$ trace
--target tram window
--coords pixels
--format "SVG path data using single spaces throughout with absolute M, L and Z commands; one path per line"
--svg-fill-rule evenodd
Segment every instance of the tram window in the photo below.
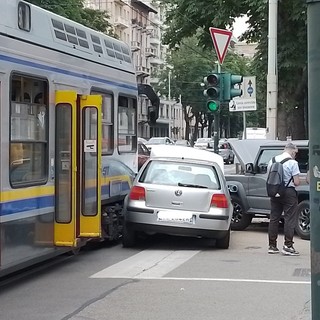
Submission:
M 84 39 L 88 39 L 87 38 L 85 31 L 84 31 L 80 29 L 76 28 L 76 32 L 79 38 L 80 37 Z
M 124 46 L 121 46 L 122 50 L 122 51 L 125 55 L 129 55 L 130 53 L 128 48 Z
M 116 55 L 117 59 L 121 60 L 125 60 L 123 58 L 123 55 L 120 53 L 116 52 Z
M 10 180 L 12 187 L 22 187 L 26 185 L 32 185 L 45 183 L 47 176 L 47 163 L 48 109 L 46 96 L 48 96 L 47 82 L 39 79 L 17 75 L 13 75 L 11 79 L 11 88 L 10 121 Z
M 113 96 L 110 94 L 108 94 L 98 90 L 94 90 L 90 92 L 92 93 L 90 94 L 98 94 L 102 96 L 102 154 L 112 154 L 114 149 L 114 126 L 113 122 L 114 114 L 113 110 L 114 110 Z
M 119 152 L 136 152 L 137 136 L 137 128 L 136 124 L 137 118 L 137 104 L 136 99 L 126 97 L 122 96 L 119 96 L 118 105 L 119 110 L 118 111 L 118 148 Z
M 87 41 L 86 40 L 78 39 L 80 47 L 81 46 L 82 47 L 89 48 L 89 45 Z
M 96 46 L 98 45 L 93 44 L 94 51 L 95 51 L 102 54 L 103 53 L 102 48 L 101 46 Z
M 63 23 L 57 20 L 53 19 L 51 19 L 53 27 L 57 29 L 59 29 L 63 31 L 64 31 Z
M 115 52 L 113 50 L 107 49 L 107 54 L 112 57 L 115 57 Z
M 131 63 L 131 58 L 128 56 L 124 55 L 124 60 L 129 63 Z
M 66 37 L 65 33 L 61 32 L 57 30 L 54 30 L 56 38 L 61 39 L 59 40 L 67 41 L 67 37 Z
M 70 34 L 76 35 L 76 32 L 74 27 L 66 24 L 64 24 L 65 28 L 65 31 Z
M 121 52 L 121 46 L 117 43 L 113 43 L 114 49 L 119 52 Z
M 24 3 L 19 3 L 18 6 L 18 23 L 19 29 L 26 31 L 30 31 L 31 27 L 30 9 L 29 5 L 28 5 Z
M 106 47 L 112 49 L 113 51 L 113 45 L 112 41 L 105 39 L 104 42 Z
M 67 34 L 68 43 L 69 41 L 70 43 L 78 45 L 78 41 L 76 37 L 71 35 Z
M 91 36 L 92 42 L 93 42 L 100 45 L 100 38 L 96 36 L 91 34 Z

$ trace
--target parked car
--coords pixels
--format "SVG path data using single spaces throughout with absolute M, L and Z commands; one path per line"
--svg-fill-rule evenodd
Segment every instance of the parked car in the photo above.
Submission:
M 229 142 L 225 140 L 220 140 L 219 143 L 219 153 L 223 158 L 225 163 L 228 164 L 233 164 L 235 156 L 233 151 Z
M 180 139 L 182 140 L 177 140 L 175 141 L 175 145 L 185 146 L 187 147 L 191 147 L 191 145 L 189 141 L 187 140 Z
M 174 141 L 168 137 L 153 137 L 149 139 L 145 144 L 148 148 L 150 150 L 151 150 L 153 145 L 160 145 L 158 144 L 165 145 L 174 145 Z
M 249 226 L 253 217 L 269 217 L 271 208 L 270 199 L 267 195 L 266 187 L 267 173 L 267 167 L 268 163 L 272 157 L 281 153 L 288 141 L 270 140 L 251 140 L 229 141 L 240 163 L 241 169 L 238 174 L 230 175 L 226 175 L 227 182 L 231 195 L 234 209 L 231 227 L 235 230 L 243 230 Z M 310 239 L 310 218 L 309 195 L 309 186 L 306 182 L 306 177 L 309 153 L 308 144 L 308 140 L 292 141 L 297 146 L 299 151 L 296 156 L 299 166 L 301 174 L 301 184 L 296 189 L 298 194 L 297 221 L 295 232 L 303 239 Z
M 138 167 L 139 171 L 140 169 L 145 162 L 149 159 L 150 155 L 150 151 L 140 138 L 138 138 Z
M 214 147 L 214 139 L 210 138 L 198 138 L 195 143 L 194 146 L 194 148 L 199 149 L 208 149 L 206 148 L 213 149 Z
M 191 148 L 177 146 L 167 147 L 167 153 L 164 148 L 160 151 L 161 155 L 165 151 L 166 157 L 152 156 L 138 173 L 129 194 L 125 200 L 124 208 L 123 246 L 127 247 L 134 246 L 139 233 L 153 234 L 158 233 L 174 235 L 211 238 L 216 239 L 216 247 L 224 249 L 228 249 L 230 238 L 230 226 L 233 209 L 230 196 L 222 170 L 215 160 L 220 156 L 203 151 L 208 159 L 212 154 L 212 161 L 186 158 L 181 154 L 187 154 Z M 171 153 L 175 148 L 177 154 Z

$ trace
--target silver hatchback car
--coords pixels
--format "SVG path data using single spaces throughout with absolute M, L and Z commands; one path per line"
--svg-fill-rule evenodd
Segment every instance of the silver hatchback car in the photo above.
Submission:
M 187 159 L 185 157 L 175 158 L 154 157 L 149 159 L 137 175 L 130 193 L 126 198 L 124 208 L 123 247 L 129 247 L 134 246 L 138 232 L 149 234 L 160 233 L 165 234 L 211 238 L 216 239 L 216 247 L 224 249 L 228 249 L 230 238 L 230 226 L 233 209 L 230 196 L 222 170 L 216 162 Z

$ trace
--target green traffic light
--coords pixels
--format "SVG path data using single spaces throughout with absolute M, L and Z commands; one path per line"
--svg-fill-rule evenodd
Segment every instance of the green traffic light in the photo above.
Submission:
M 216 112 L 219 108 L 219 103 L 216 101 L 211 101 L 213 100 L 207 102 L 207 106 L 208 110 L 212 112 Z

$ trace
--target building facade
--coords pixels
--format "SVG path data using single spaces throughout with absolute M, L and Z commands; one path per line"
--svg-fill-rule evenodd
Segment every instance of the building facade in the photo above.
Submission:
M 136 70 L 137 82 L 143 84 L 155 85 L 159 80 L 156 76 L 157 72 L 165 67 L 166 47 L 161 42 L 165 9 L 156 2 L 137 0 L 86 0 L 86 6 L 97 10 L 106 10 L 110 16 L 110 22 L 114 27 L 114 32 L 119 39 L 129 44 L 131 48 L 133 60 L 135 64 Z M 159 118 L 155 125 L 150 125 L 148 121 L 148 107 L 150 103 L 149 99 L 143 95 L 139 96 L 138 107 L 138 136 L 148 139 L 153 136 L 167 136 L 176 139 L 180 139 L 184 138 L 185 126 L 185 121 L 183 115 L 182 105 L 170 96 L 170 82 L 171 70 L 168 69 L 169 93 L 167 97 L 162 97 L 160 101 Z

